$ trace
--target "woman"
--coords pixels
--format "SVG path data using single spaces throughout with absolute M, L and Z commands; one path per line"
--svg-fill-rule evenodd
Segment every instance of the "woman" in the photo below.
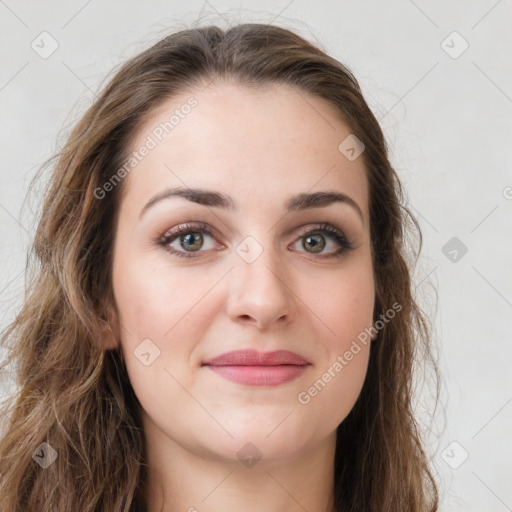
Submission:
M 9 511 L 230 511 L 435 511 L 438 505 L 437 489 L 412 411 L 412 365 L 430 363 L 438 373 L 431 353 L 429 324 L 412 297 L 405 233 L 413 224 L 422 238 L 416 220 L 403 205 L 401 184 L 388 159 L 384 137 L 352 74 L 341 64 L 291 31 L 271 25 L 243 24 L 226 31 L 211 26 L 174 33 L 123 65 L 70 135 L 49 182 L 33 249 L 40 266 L 19 315 L 4 333 L 3 341 L 13 340 L 10 360 L 18 364 L 19 387 L 1 443 L 0 502 Z

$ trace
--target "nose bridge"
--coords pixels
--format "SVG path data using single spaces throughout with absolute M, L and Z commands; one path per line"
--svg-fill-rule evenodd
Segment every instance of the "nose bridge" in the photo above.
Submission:
M 276 253 L 271 237 L 268 233 L 266 235 L 258 236 L 258 240 L 251 236 L 246 237 L 236 248 L 235 267 L 231 273 L 231 282 L 228 312 L 232 319 L 249 317 L 261 327 L 265 327 L 275 321 L 285 319 L 290 320 L 294 313 L 294 297 L 286 266 L 283 262 L 280 254 Z

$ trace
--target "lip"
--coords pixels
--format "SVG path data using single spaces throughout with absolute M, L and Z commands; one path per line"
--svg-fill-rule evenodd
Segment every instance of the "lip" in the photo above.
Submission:
M 203 366 L 207 366 L 217 374 L 229 380 L 242 384 L 252 386 L 277 386 L 293 380 L 302 375 L 311 364 L 306 360 L 297 354 L 289 351 L 282 350 L 262 353 L 255 350 L 237 350 L 220 355 L 203 363 Z
M 256 350 L 237 350 L 222 354 L 212 359 L 205 361 L 202 365 L 217 366 L 225 366 L 229 365 L 244 366 L 264 366 L 293 365 L 299 366 L 311 364 L 309 362 L 297 354 L 286 350 L 281 350 L 270 352 L 260 352 Z

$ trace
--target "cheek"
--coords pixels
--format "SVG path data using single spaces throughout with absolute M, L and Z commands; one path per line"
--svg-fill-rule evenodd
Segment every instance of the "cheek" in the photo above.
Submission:
M 337 276 L 318 274 L 313 281 L 309 279 L 304 282 L 304 289 L 303 293 L 304 301 L 321 321 L 322 329 L 325 333 L 323 344 L 331 358 L 340 351 L 344 351 L 359 334 L 372 325 L 375 300 L 375 292 L 372 268 L 370 262 L 356 261 L 353 265 L 348 265 Z M 313 289 L 315 294 L 310 294 Z
M 157 417 L 169 408 L 169 400 L 187 405 L 190 401 L 185 390 L 193 385 L 193 374 L 188 367 L 193 350 L 204 337 L 210 322 L 207 300 L 201 300 L 215 282 L 198 275 L 184 281 L 178 270 L 153 266 L 134 259 L 134 262 L 119 261 L 113 275 L 115 296 L 120 316 L 121 328 L 121 347 L 130 381 L 135 392 L 144 409 Z
M 322 340 L 319 344 L 319 350 L 323 355 L 310 380 L 305 383 L 297 397 L 297 403 L 309 417 L 325 417 L 325 430 L 334 429 L 342 422 L 352 409 L 361 391 L 367 372 L 371 343 L 371 335 L 369 329 L 372 325 L 375 293 L 372 269 L 370 264 L 366 265 L 359 261 L 357 265 L 346 268 L 337 279 L 318 276 L 315 295 L 308 294 L 310 299 L 307 303 L 311 310 L 320 318 L 318 337 Z M 327 409 L 333 412 L 328 416 L 324 415 Z
M 217 275 L 207 275 L 198 268 L 187 271 L 185 280 L 179 269 L 166 266 L 151 264 L 135 258 L 131 261 L 118 261 L 114 269 L 114 290 L 120 316 L 121 328 L 121 346 L 128 373 L 136 394 L 143 403 L 150 404 L 156 399 L 153 393 L 155 389 L 165 389 L 173 395 L 181 396 L 182 390 L 170 376 L 174 374 L 181 384 L 187 388 L 193 385 L 193 374 L 190 370 L 191 360 L 195 353 L 195 349 L 207 335 L 216 305 L 212 299 L 213 295 L 208 293 L 218 280 Z
M 310 418 L 312 422 L 316 422 L 315 418 L 322 418 L 316 428 L 324 433 L 333 432 L 345 419 L 353 408 L 361 392 L 366 376 L 370 350 L 370 343 L 364 344 L 360 343 L 356 345 L 349 345 L 346 351 L 341 349 L 333 352 L 327 363 L 314 374 L 310 380 L 300 390 L 296 397 L 297 406 L 304 417 Z
M 125 333 L 132 337 L 144 338 L 149 337 L 159 341 L 174 337 L 176 332 L 191 327 L 190 318 L 194 318 L 194 330 L 199 329 L 205 324 L 204 315 L 199 315 L 197 311 L 205 309 L 199 305 L 201 300 L 214 283 L 213 277 L 211 280 L 197 269 L 197 273 L 188 271 L 185 279 L 178 269 L 170 269 L 162 266 L 154 267 L 140 260 L 139 264 L 126 262 L 121 262 L 114 270 L 114 288 L 122 323 L 125 328 Z

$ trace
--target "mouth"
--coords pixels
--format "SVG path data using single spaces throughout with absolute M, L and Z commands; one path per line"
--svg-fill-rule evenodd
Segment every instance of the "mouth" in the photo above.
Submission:
M 310 367 L 311 363 L 295 353 L 283 350 L 263 353 L 253 350 L 239 350 L 223 354 L 202 364 L 225 379 L 241 384 L 251 386 L 277 386 L 293 380 L 299 377 Z

